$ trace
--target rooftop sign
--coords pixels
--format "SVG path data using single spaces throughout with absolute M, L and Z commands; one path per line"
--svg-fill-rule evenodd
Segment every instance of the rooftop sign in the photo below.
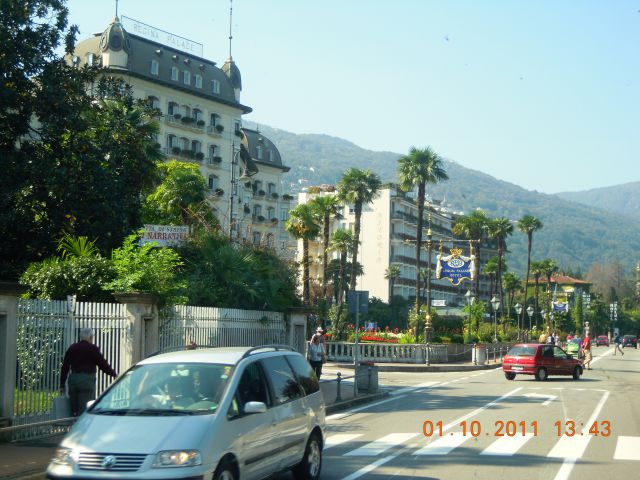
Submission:
M 185 38 L 148 25 L 128 17 L 122 15 L 122 22 L 123 26 L 128 33 L 168 46 L 199 57 L 203 57 L 203 45 Z

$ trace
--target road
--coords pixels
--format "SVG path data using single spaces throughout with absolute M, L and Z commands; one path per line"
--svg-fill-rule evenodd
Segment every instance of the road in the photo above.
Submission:
M 507 381 L 500 369 L 465 373 L 393 373 L 390 381 L 394 384 L 392 397 L 373 404 L 330 416 L 328 420 L 328 439 L 325 449 L 322 479 L 395 479 L 468 479 L 529 478 L 557 480 L 570 479 L 639 478 L 640 472 L 640 350 L 625 349 L 625 356 L 613 356 L 611 348 L 600 347 L 594 350 L 593 368 L 578 381 L 565 377 L 551 377 L 548 381 L 539 382 L 528 376 L 518 376 L 515 381 Z

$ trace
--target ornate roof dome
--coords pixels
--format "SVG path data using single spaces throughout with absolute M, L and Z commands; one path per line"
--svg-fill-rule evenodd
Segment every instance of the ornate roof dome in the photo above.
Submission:
M 222 65 L 222 70 L 227 76 L 229 78 L 234 89 L 242 90 L 241 78 L 241 74 L 239 69 L 231 57 Z
M 117 16 L 116 16 L 111 24 L 106 29 L 101 36 L 100 41 L 100 49 L 103 53 L 108 50 L 116 51 L 124 50 L 126 53 L 130 53 L 131 48 L 129 38 L 127 33 L 122 26 Z

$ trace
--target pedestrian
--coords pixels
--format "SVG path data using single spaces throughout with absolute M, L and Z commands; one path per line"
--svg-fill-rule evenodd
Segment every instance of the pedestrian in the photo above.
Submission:
M 320 343 L 320 336 L 314 335 L 309 343 L 308 348 L 308 359 L 315 372 L 319 380 L 322 372 L 322 365 L 326 359 L 326 355 L 324 343 Z
M 316 331 L 312 337 L 311 341 L 312 339 L 313 341 L 313 337 L 318 337 L 321 344 L 326 347 L 324 332 L 321 326 L 317 327 Z
M 196 342 L 191 339 L 189 340 L 188 340 L 185 346 L 185 350 L 196 350 L 198 346 L 197 346 Z
M 590 364 L 592 360 L 591 343 L 590 337 L 587 330 L 583 340 L 582 349 L 584 357 L 584 364 L 587 369 L 591 371 Z
M 621 354 L 624 355 L 624 352 L 621 347 L 622 340 L 621 339 L 619 333 L 616 333 L 614 339 L 615 348 L 614 349 L 614 353 L 612 354 L 616 355 L 617 351 L 620 351 Z
M 93 344 L 94 334 L 92 329 L 83 327 L 80 331 L 80 341 L 73 344 L 66 351 L 61 369 L 60 386 L 60 392 L 64 394 L 66 383 L 68 388 L 68 394 L 70 398 L 72 416 L 79 416 L 85 411 L 87 402 L 95 398 L 96 367 L 112 377 L 116 378 L 117 374 L 104 357 L 97 346 Z

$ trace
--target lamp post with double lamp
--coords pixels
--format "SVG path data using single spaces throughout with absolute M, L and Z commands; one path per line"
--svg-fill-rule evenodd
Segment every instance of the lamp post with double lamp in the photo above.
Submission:
M 236 171 L 239 164 L 238 159 L 241 149 L 236 149 L 235 142 L 232 142 L 232 149 L 231 176 L 230 182 L 231 184 L 231 191 L 229 197 L 229 213 L 228 236 L 229 240 L 233 242 L 233 231 L 236 224 L 234 217 L 234 207 L 235 199 L 238 194 L 238 181 L 247 181 L 256 173 L 250 173 L 246 166 L 245 166 L 239 178 L 236 177 L 237 172 Z
M 497 312 L 500 307 L 500 302 L 495 295 L 494 295 L 490 302 L 494 311 L 494 337 L 493 342 L 497 344 Z
M 530 332 L 532 327 L 531 323 L 532 319 L 532 317 L 535 311 L 533 307 L 530 305 L 531 306 L 527 307 L 526 311 L 529 318 L 529 327 L 528 332 Z M 528 338 L 528 335 L 527 336 Z
M 586 326 L 588 323 L 587 319 L 590 308 L 591 296 L 591 294 L 583 291 L 582 296 L 582 301 L 583 305 L 582 312 L 582 331 L 584 334 Z
M 520 303 L 516 303 L 514 307 L 517 317 L 518 330 L 518 334 L 517 338 L 520 342 L 521 338 L 521 334 L 522 328 L 520 318 L 521 320 L 521 315 L 523 308 L 523 307 Z
M 475 295 L 474 297 L 469 289 L 465 294 L 465 298 L 467 303 L 469 314 L 469 323 L 468 330 L 467 343 L 471 343 L 472 337 L 472 318 L 471 306 L 474 304 L 475 300 Z

